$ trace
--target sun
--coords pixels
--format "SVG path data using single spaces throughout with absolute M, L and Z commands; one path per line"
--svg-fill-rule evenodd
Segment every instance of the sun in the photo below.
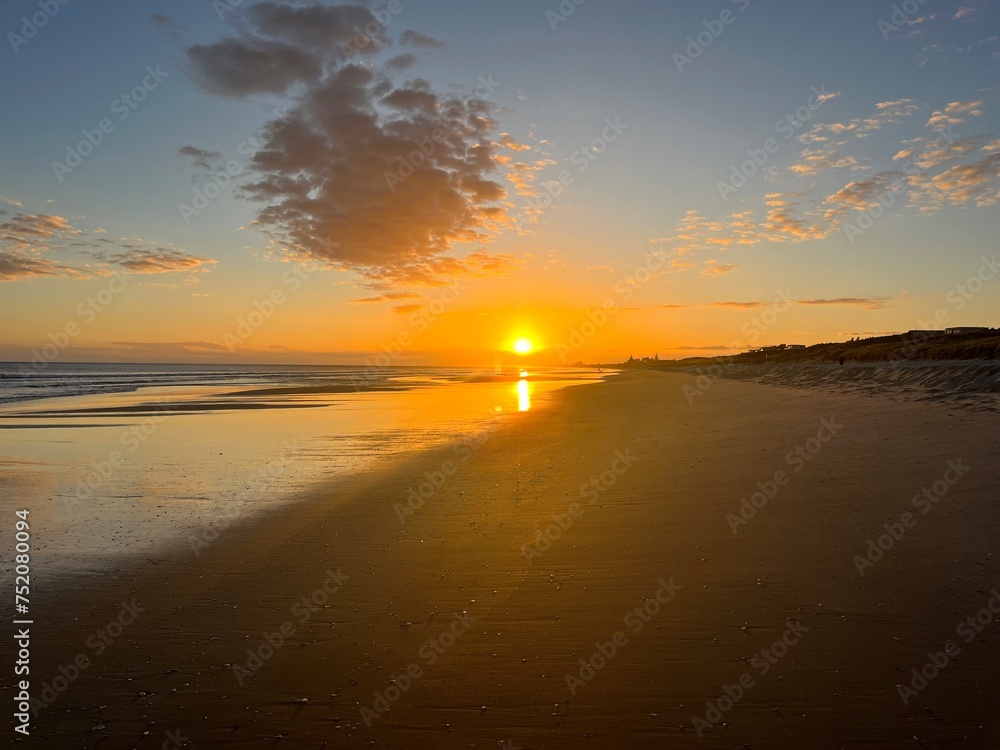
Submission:
M 519 338 L 513 343 L 512 348 L 514 352 L 520 355 L 526 355 L 530 353 L 534 350 L 534 346 L 530 340 L 526 338 Z

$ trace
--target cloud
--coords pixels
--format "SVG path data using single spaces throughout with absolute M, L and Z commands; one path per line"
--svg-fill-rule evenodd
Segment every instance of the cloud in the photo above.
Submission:
M 836 210 L 841 210 L 851 208 L 858 210 L 865 210 L 879 203 L 879 198 L 884 197 L 888 191 L 900 192 L 905 184 L 906 174 L 900 171 L 891 170 L 877 173 L 870 178 L 862 181 L 851 182 L 839 191 L 828 197 L 825 202 L 834 206 Z
M 159 248 L 155 250 L 132 250 L 127 252 L 102 255 L 98 256 L 106 263 L 120 267 L 132 273 L 139 274 L 154 274 L 196 270 L 202 267 L 215 264 L 216 260 L 197 257 L 172 249 Z
M 215 342 L 195 341 L 187 341 L 183 342 L 112 342 L 112 346 L 122 347 L 126 350 L 137 352 L 176 353 L 203 352 L 230 352 L 229 347 Z
M 701 272 L 701 276 L 721 276 L 732 272 L 742 267 L 738 265 L 716 265 L 706 269 Z
M 835 229 L 835 224 L 822 224 L 812 219 L 794 215 L 798 205 L 793 199 L 797 194 L 772 193 L 765 197 L 765 204 L 770 209 L 762 226 L 765 231 L 760 240 L 798 242 L 808 240 L 822 239 L 830 235 Z
M 752 309 L 761 307 L 765 304 L 763 302 L 755 301 L 742 302 L 734 301 L 730 301 L 726 302 L 719 302 L 711 303 L 711 307 L 742 309 Z
M 179 39 L 179 29 L 172 19 L 165 15 L 159 13 L 155 13 L 150 16 L 150 22 L 154 27 L 165 35 L 168 39 L 175 40 Z
M 981 116 L 983 113 L 981 108 L 984 102 L 982 100 L 965 102 L 951 102 L 942 110 L 935 110 L 927 123 L 927 127 L 937 130 L 946 130 L 952 126 L 961 124 L 965 122 L 965 116 Z
M 828 143 L 835 138 L 841 139 L 846 136 L 857 138 L 867 138 L 873 133 L 883 129 L 888 126 L 901 123 L 921 108 L 912 99 L 902 99 L 894 101 L 887 101 L 876 104 L 874 114 L 864 118 L 857 118 L 841 123 L 818 123 L 798 138 L 801 143 Z
M 909 151 L 902 159 L 912 158 L 915 165 L 921 169 L 926 171 L 955 160 L 963 158 L 976 151 L 985 140 L 985 136 L 973 136 L 951 141 L 939 140 L 928 141 L 922 149 Z M 900 160 L 901 153 L 895 156 L 893 160 Z
M 421 297 L 421 295 L 413 292 L 388 292 L 380 295 L 351 300 L 355 304 L 365 304 L 378 303 L 386 301 L 391 301 L 409 299 L 416 299 Z
M 14 281 L 38 277 L 91 278 L 93 274 L 89 273 L 82 269 L 56 263 L 47 259 L 33 255 L 9 250 L 0 249 L 0 281 Z
M 519 143 L 508 133 L 501 133 L 498 144 L 512 151 L 517 152 L 530 151 L 532 146 Z
M 241 98 L 256 94 L 284 94 L 297 86 L 315 82 L 332 65 L 379 51 L 385 44 L 381 34 L 359 34 L 359 29 L 385 30 L 370 8 L 357 4 L 329 6 L 318 3 L 303 5 L 265 0 L 248 7 L 238 16 L 243 30 L 238 37 L 230 37 L 211 44 L 196 44 L 187 48 L 187 56 L 196 82 L 206 91 L 225 97 Z
M 260 2 L 240 14 L 239 36 L 187 49 L 198 79 L 206 90 L 223 97 L 285 92 L 293 98 L 285 115 L 270 124 L 275 137 L 253 154 L 241 194 L 259 205 L 254 226 L 294 254 L 316 260 L 334 268 L 357 272 L 369 284 L 417 285 L 440 284 L 444 278 L 480 271 L 447 254 L 463 243 L 485 243 L 514 224 L 501 174 L 493 105 L 484 98 L 489 93 L 469 96 L 439 93 L 425 80 L 394 81 L 397 66 L 380 65 L 373 58 L 392 41 L 382 36 L 364 49 L 365 62 L 355 62 L 350 39 L 374 16 L 362 5 L 331 6 Z M 405 32 L 400 42 L 415 49 L 440 46 L 439 42 L 416 32 Z M 534 164 L 518 167 L 519 189 L 528 190 Z
M 411 30 L 407 30 L 400 36 L 400 41 L 403 46 L 408 46 L 418 48 L 427 49 L 440 48 L 446 46 L 445 43 L 435 39 L 425 34 Z
M 413 54 L 406 53 L 395 56 L 386 62 L 386 67 L 392 70 L 400 71 L 408 69 L 414 65 L 419 59 Z
M 409 314 L 420 310 L 424 308 L 424 305 L 420 304 L 408 304 L 406 305 L 393 306 L 392 311 L 398 314 Z
M 206 91 L 228 97 L 239 98 L 261 93 L 284 94 L 292 85 L 316 77 L 322 70 L 316 58 L 294 46 L 262 39 L 227 39 L 212 45 L 194 45 L 188 49 L 188 56 L 194 67 L 196 81 Z
M 1000 189 L 997 182 L 1000 177 L 1000 152 L 994 152 L 976 162 L 953 166 L 938 175 L 914 182 L 917 191 L 914 201 L 933 207 L 945 204 L 958 205 L 968 202 L 973 202 L 980 207 L 992 206 L 1000 203 Z
M 884 308 L 889 301 L 889 298 L 877 297 L 869 298 L 847 297 L 842 298 L 802 300 L 798 300 L 795 304 L 806 306 L 855 306 L 862 307 L 869 310 L 879 310 Z
M 666 351 L 728 351 L 733 348 L 721 345 L 715 345 L 713 346 L 683 346 L 667 347 Z
M 685 256 L 700 252 L 712 252 L 733 247 L 750 246 L 767 242 L 780 243 L 794 243 L 825 238 L 839 226 L 837 218 L 829 216 L 827 212 L 802 212 L 799 206 L 800 193 L 771 193 L 765 196 L 765 213 L 763 217 L 753 211 L 736 212 L 721 220 L 711 220 L 692 210 L 677 224 L 676 235 L 657 241 L 662 244 L 675 245 L 669 250 L 673 257 L 669 263 L 670 267 L 678 270 L 694 266 L 684 260 Z
M 509 164 L 506 173 L 506 177 L 513 184 L 516 194 L 527 197 L 538 197 L 536 184 L 539 173 L 547 167 L 557 163 L 549 159 L 541 159 L 530 163 L 526 162 L 516 162 Z
M 179 147 L 177 152 L 179 156 L 190 158 L 195 166 L 208 170 L 212 169 L 215 163 L 221 156 L 221 151 L 210 151 L 189 145 Z
M 972 20 L 978 12 L 981 6 L 980 2 L 976 0 L 967 0 L 957 10 L 953 17 L 954 20 Z
M 0 221 L 0 241 L 8 241 L 16 244 L 27 245 L 43 240 L 60 237 L 64 238 L 81 234 L 80 230 L 76 229 L 63 217 L 47 214 L 27 214 L 19 212 L 7 221 Z
M 89 233 L 75 227 L 64 217 L 48 214 L 31 214 L 20 212 L 0 224 L 0 280 L 7 281 L 43 276 L 74 278 L 90 278 L 109 275 L 120 269 L 139 274 L 193 271 L 214 264 L 215 260 L 193 256 L 175 247 L 161 247 L 136 236 L 114 240 L 105 237 L 106 229 L 98 228 Z M 46 258 L 44 253 L 59 253 L 59 262 Z
M 825 170 L 846 168 L 857 169 L 865 169 L 859 163 L 855 157 L 851 156 L 842 157 L 834 148 L 822 148 L 814 150 L 804 150 L 800 156 L 800 161 L 789 167 L 789 171 L 801 176 L 814 176 Z

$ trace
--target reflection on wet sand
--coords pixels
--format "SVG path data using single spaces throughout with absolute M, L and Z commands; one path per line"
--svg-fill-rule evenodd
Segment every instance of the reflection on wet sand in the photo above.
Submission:
M 287 502 L 317 486 L 409 452 L 466 439 L 500 416 L 516 420 L 518 413 L 543 407 L 544 395 L 565 386 L 594 379 L 592 372 L 533 373 L 530 385 L 515 369 L 486 380 L 466 382 L 430 377 L 391 379 L 378 389 L 349 391 L 335 383 L 313 388 L 286 387 L 270 382 L 263 389 L 234 393 L 232 387 L 196 385 L 140 388 L 133 391 L 25 401 L 0 407 L 0 465 L 7 469 L 0 485 L 11 502 L 31 506 L 47 532 L 41 568 L 60 579 L 73 569 L 77 575 L 91 574 L 129 554 L 149 554 L 165 545 L 183 543 L 191 530 L 238 500 L 242 517 Z M 262 484 L 257 475 L 280 461 L 281 475 Z
M 529 380 L 523 379 L 518 382 L 516 387 L 516 391 L 518 398 L 518 410 L 521 412 L 526 412 L 530 410 L 531 407 L 530 388 Z

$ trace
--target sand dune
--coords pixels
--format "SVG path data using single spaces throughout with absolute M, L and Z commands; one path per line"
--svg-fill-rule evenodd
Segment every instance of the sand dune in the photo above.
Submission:
M 691 374 L 756 382 L 766 384 L 885 396 L 907 400 L 946 400 L 991 410 L 1000 410 L 1000 361 L 970 361 L 873 363 L 846 363 L 843 367 L 836 363 L 795 364 L 722 364 L 712 367 L 688 369 Z

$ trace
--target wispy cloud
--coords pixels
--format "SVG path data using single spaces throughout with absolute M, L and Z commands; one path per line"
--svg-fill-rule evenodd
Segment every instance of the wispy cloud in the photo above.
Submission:
M 355 304 L 370 304 L 388 301 L 395 301 L 409 299 L 416 299 L 421 297 L 421 295 L 413 292 L 388 292 L 375 296 L 371 296 L 358 299 L 351 301 Z
M 833 140 L 841 140 L 846 137 L 867 138 L 872 134 L 894 124 L 899 124 L 921 109 L 913 99 L 903 99 L 876 103 L 874 114 L 867 117 L 853 119 L 840 123 L 818 123 L 798 138 L 800 142 L 826 144 Z
M 843 298 L 800 300 L 795 304 L 806 306 L 855 306 L 870 310 L 879 310 L 885 308 L 889 301 L 889 298 L 879 297 L 863 298 L 865 297 L 841 297 Z
M 76 227 L 66 217 L 50 214 L 32 214 L 20 212 L 0 223 L 0 280 L 11 281 L 41 277 L 89 278 L 109 275 L 119 269 L 138 274 L 166 273 L 203 270 L 217 262 L 212 259 L 195 256 L 175 247 L 158 245 L 135 236 L 113 240 L 106 237 L 107 231 L 101 227 L 89 232 Z M 46 253 L 59 253 L 59 261 L 46 257 Z
M 701 273 L 702 276 L 719 276 L 728 274 L 740 268 L 740 265 L 726 264 L 721 265 L 715 265 L 705 269 Z

